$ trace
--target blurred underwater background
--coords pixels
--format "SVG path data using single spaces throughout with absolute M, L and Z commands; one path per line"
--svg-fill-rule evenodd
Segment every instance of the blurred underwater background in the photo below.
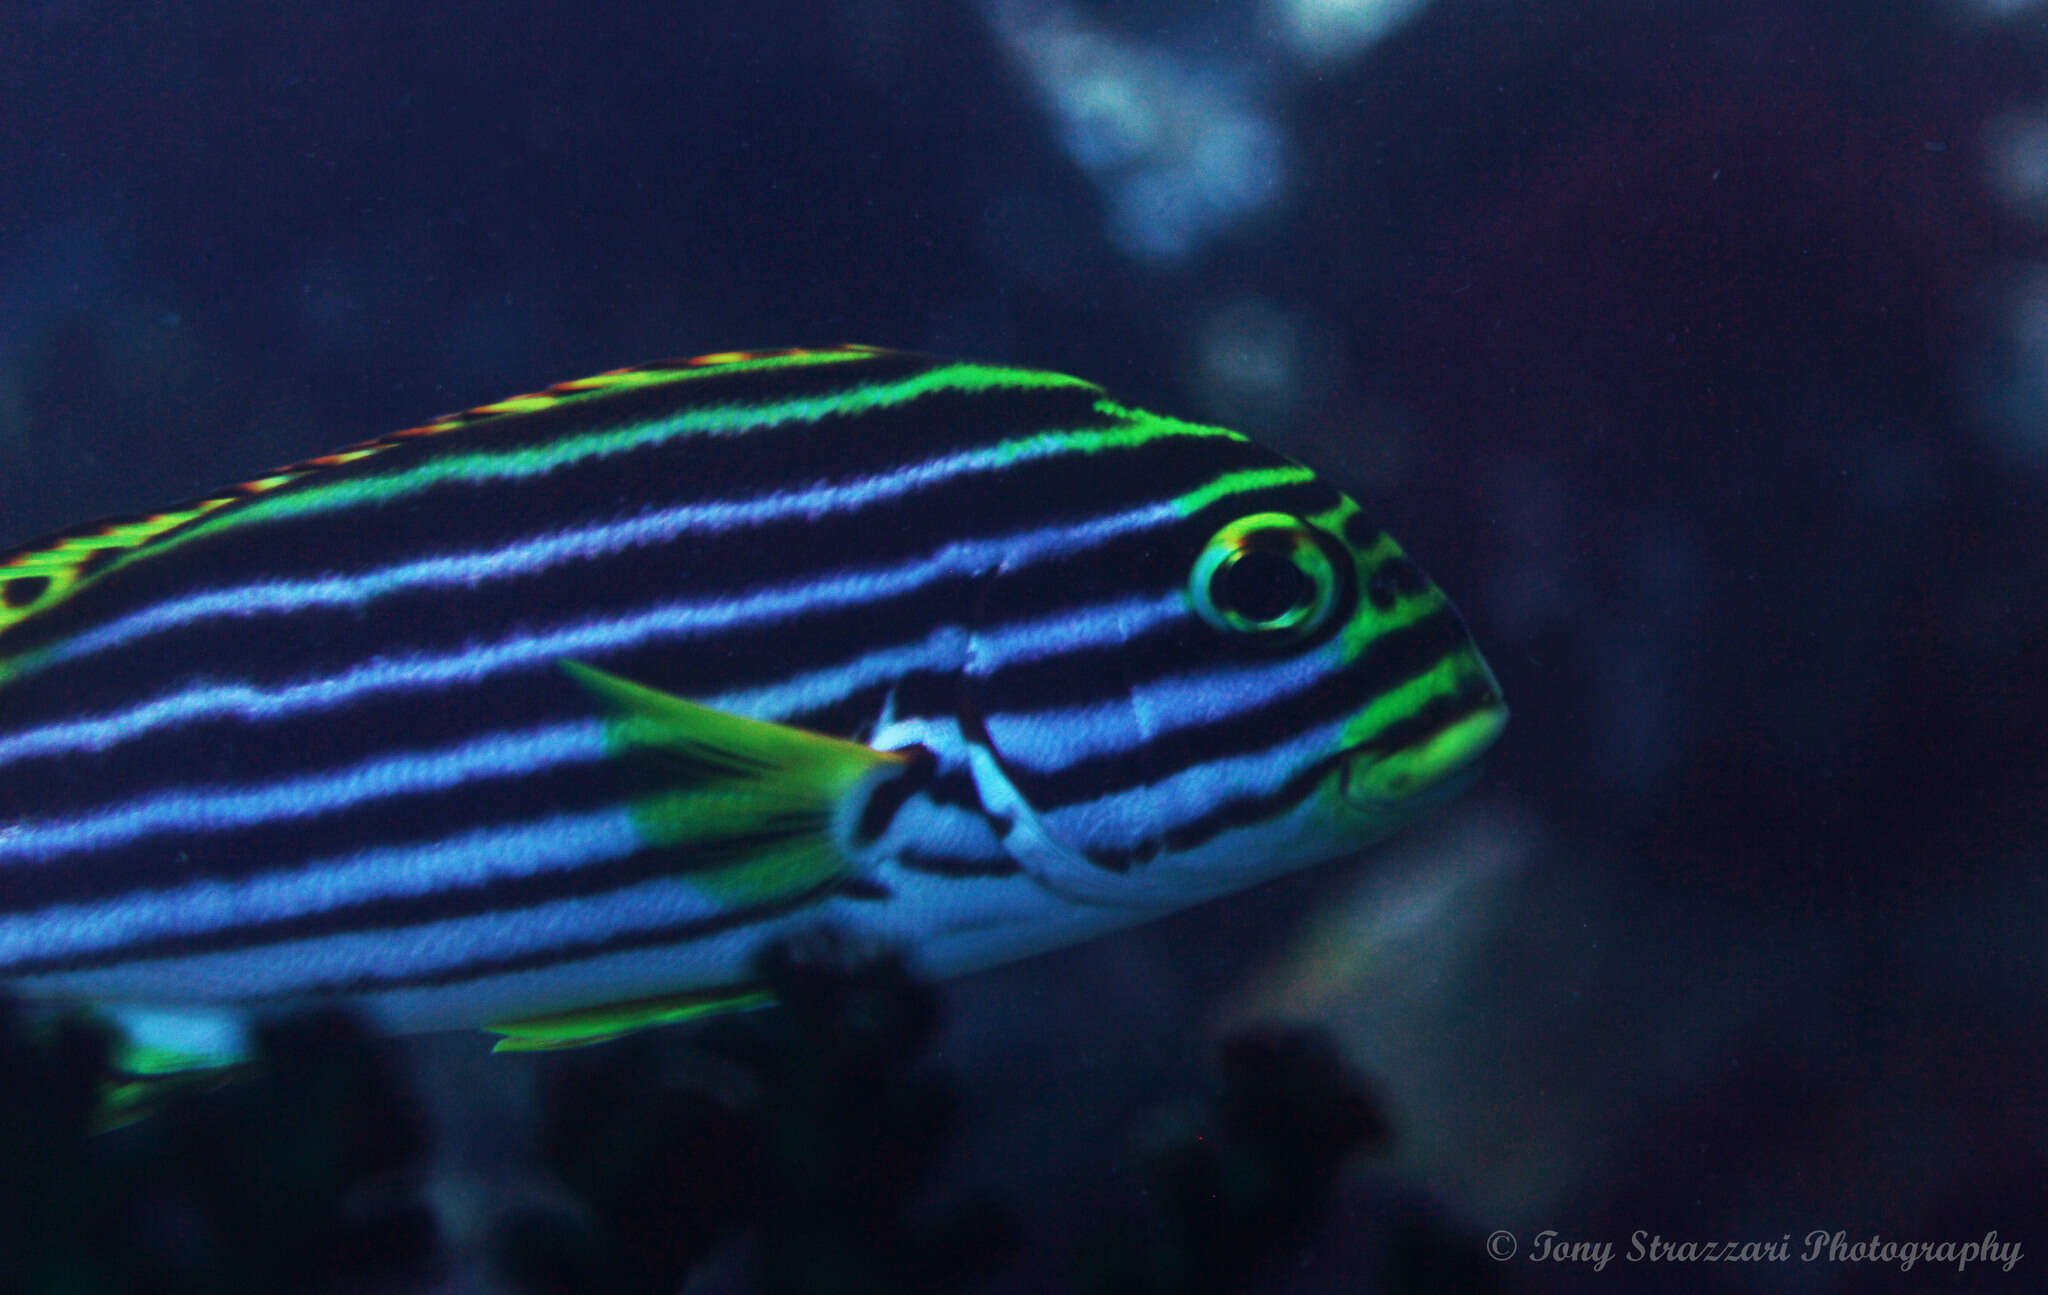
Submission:
M 75 1095 L 97 1043 L 76 1031 L 0 1054 L 0 1124 L 18 1149 L 0 1183 L 0 1290 L 154 1290 L 1859 1291 L 2048 1290 L 2048 391 L 2048 2 L 1743 0 L 1712 6 L 1608 0 L 774 0 L 743 6 L 493 3 L 289 7 L 14 0 L 0 9 L 0 529 L 11 543 L 92 516 L 136 511 L 454 409 L 628 363 L 739 347 L 853 341 L 1057 368 L 1159 411 L 1235 426 L 1345 484 L 1458 603 L 1515 712 L 1481 782 L 1454 806 L 1375 850 L 1080 947 L 930 987 L 885 959 L 790 971 L 812 1005 L 570 1053 L 492 1058 L 478 1036 L 375 1041 L 328 1017 L 279 1024 L 265 1080 L 174 1098 L 160 1120 L 89 1137 Z M 2016 1242 L 2014 1264 L 1805 1254 L 1811 1233 L 1896 1243 Z M 1636 1237 L 1788 1244 L 1789 1259 L 1630 1261 Z M 1613 1262 L 1540 1255 L 1544 1237 L 1614 1246 Z M 761 1169 L 822 1145 L 844 1175 Z

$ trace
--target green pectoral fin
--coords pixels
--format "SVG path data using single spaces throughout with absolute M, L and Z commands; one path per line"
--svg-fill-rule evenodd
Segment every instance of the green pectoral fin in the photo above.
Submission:
M 685 1021 L 704 1016 L 761 1007 L 773 1002 L 771 993 L 757 986 L 741 985 L 632 1000 L 521 1019 L 484 1027 L 502 1037 L 494 1044 L 493 1052 L 558 1050 L 604 1042 L 638 1030 Z
M 610 742 L 622 756 L 654 764 L 660 789 L 634 805 L 635 824 L 648 842 L 676 849 L 679 872 L 723 905 L 738 908 L 791 902 L 850 873 L 846 844 L 872 786 L 908 765 L 906 757 L 826 735 L 709 708 L 573 661 L 565 661 L 562 668 L 611 712 Z
M 99 1107 L 93 1115 L 93 1131 L 108 1131 L 145 1119 L 171 1097 L 218 1086 L 247 1071 L 254 1058 L 243 1021 L 236 1013 L 203 1009 L 154 1008 L 131 1005 L 104 1005 L 92 1013 L 114 1032 L 108 1060 L 111 1073 L 102 1081 Z
M 805 730 L 727 713 L 643 686 L 579 662 L 563 661 L 562 668 L 609 712 L 608 743 L 617 755 L 652 770 L 655 789 L 633 804 L 634 826 L 649 843 L 675 851 L 676 874 L 726 910 L 763 909 L 772 915 L 824 898 L 853 871 L 846 844 L 872 786 L 908 765 L 907 757 Z M 764 987 L 742 983 L 600 1004 L 486 1026 L 500 1037 L 494 1051 L 536 1051 L 584 1046 L 652 1027 L 769 1004 L 773 998 Z
M 218 1069 L 196 1069 L 148 1075 L 125 1075 L 109 1079 L 101 1085 L 99 1105 L 93 1113 L 88 1127 L 91 1132 L 102 1133 L 129 1126 L 149 1118 L 168 1102 L 185 1094 L 203 1092 L 232 1082 L 246 1070 L 245 1065 Z

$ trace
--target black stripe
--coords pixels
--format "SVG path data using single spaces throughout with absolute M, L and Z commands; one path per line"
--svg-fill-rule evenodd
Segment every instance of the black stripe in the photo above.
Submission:
M 1022 875 L 1023 867 L 1006 854 L 995 856 L 966 856 L 936 853 L 912 848 L 901 852 L 894 861 L 907 871 L 951 879 L 999 879 Z
M 1090 861 L 1111 872 L 1124 873 L 1141 866 L 1162 853 L 1191 850 L 1228 831 L 1250 826 L 1289 812 L 1310 795 L 1345 759 L 1340 753 L 1306 766 L 1271 793 L 1243 795 L 1226 800 L 1195 818 L 1126 847 L 1089 847 L 1084 854 Z
M 399 849 L 457 838 L 476 830 L 504 826 L 512 807 L 542 806 L 553 815 L 596 811 L 660 789 L 629 763 L 602 761 L 534 770 L 519 776 L 473 781 L 454 788 L 368 802 L 318 816 L 208 831 L 156 833 L 85 855 L 59 855 L 46 862 L 0 865 L 0 913 L 24 913 L 59 904 L 86 904 L 136 892 L 159 892 L 204 882 L 240 883 L 265 875 L 298 873 L 314 863 L 383 848 Z
M 214 620 L 45 671 L 4 691 L 9 731 L 69 716 L 108 713 L 202 680 L 301 681 L 395 654 L 432 654 L 673 600 L 732 598 L 838 571 L 900 567 L 952 540 L 1082 521 L 1186 493 L 1232 471 L 1284 462 L 1251 444 L 1220 437 L 1168 436 L 1099 456 L 1071 451 L 924 486 L 854 513 L 795 518 L 738 533 L 700 534 L 518 579 L 394 596 L 367 606 Z M 861 478 L 1044 430 L 1115 426 L 1091 388 L 936 393 L 896 408 L 670 442 L 575 463 L 538 479 L 449 480 L 392 501 L 222 529 L 123 568 L 10 632 L 6 651 L 15 652 L 195 590 L 374 569 L 437 553 L 483 550 L 648 509 Z M 263 783 L 585 714 L 592 702 L 546 665 L 428 691 L 386 694 L 269 724 L 225 719 L 171 726 L 103 753 L 77 753 L 0 769 L 0 814 L 47 819 L 165 788 Z M 300 822 L 152 838 L 86 858 L 5 872 L 5 908 L 243 878 L 391 843 L 438 840 L 504 821 L 508 803 L 547 814 L 615 803 L 666 782 L 649 763 L 559 768 L 374 803 Z M 970 621 L 983 577 L 965 572 L 863 608 L 801 612 L 776 624 L 585 658 L 652 687 L 695 697 L 770 683 Z M 684 409 L 820 397 L 929 370 L 925 357 L 888 357 L 728 374 L 586 398 L 538 412 L 460 420 L 453 431 L 411 439 L 278 492 L 402 473 L 443 456 L 550 445 L 566 435 L 642 425 Z M 383 929 L 400 941 L 417 925 L 610 891 L 693 868 L 727 868 L 756 841 L 692 854 L 647 849 L 621 861 L 415 896 L 389 897 L 213 933 L 161 937 L 102 954 L 9 969 L 16 976 Z M 1010 580 L 981 612 L 983 627 L 1067 612 L 1079 602 L 1175 588 L 1214 527 L 1247 511 L 1324 512 L 1339 497 L 1316 483 L 1229 495 L 1183 525 L 1058 558 Z M 1139 767 L 1102 758 L 1023 790 L 1048 807 L 1101 796 L 1221 755 L 1265 746 L 1325 707 L 1356 706 L 1393 666 L 1370 656 L 1305 698 L 1175 734 Z M 1180 625 L 1125 645 L 1002 670 L 974 685 L 1008 713 L 1097 673 L 1103 697 L 1211 658 Z M 690 938 L 773 917 L 847 890 L 827 886 L 770 905 L 412 978 L 361 977 L 333 991 L 442 984 Z M 879 711 L 885 683 L 798 721 L 857 738 Z M 911 851 L 902 866 L 940 876 L 1014 876 L 1015 862 Z M 969 773 L 926 769 L 928 800 L 980 810 Z M 959 679 L 931 672 L 902 682 L 928 698 L 934 714 L 953 707 Z M 870 807 L 883 830 L 894 808 L 879 798 Z
M 107 683 L 170 686 L 183 674 L 264 682 L 336 673 L 380 653 L 423 652 L 503 637 L 517 629 L 592 617 L 647 607 L 662 590 L 703 602 L 843 572 L 888 568 L 929 559 L 951 537 L 933 533 L 932 519 L 973 520 L 974 531 L 959 537 L 992 539 L 1046 520 L 1043 501 L 1050 480 L 1022 490 L 1003 489 L 989 476 L 973 483 L 974 500 L 953 499 L 932 511 L 928 491 L 871 514 L 790 522 L 756 531 L 692 537 L 467 589 L 432 588 L 385 598 L 366 608 L 322 608 L 203 621 L 39 673 L 29 687 L 10 689 L 10 722 L 20 728 L 76 712 L 80 696 L 105 696 L 108 710 L 119 704 Z M 823 665 L 878 636 L 833 631 L 792 637 L 779 625 L 751 632 L 765 642 L 748 644 L 748 630 L 732 630 L 719 667 L 694 675 L 685 691 L 702 694 Z M 49 633 L 73 628 L 66 616 L 113 619 L 192 587 L 222 587 L 222 575 L 201 553 L 178 550 L 118 574 L 50 614 Z M 386 510 L 324 518 L 292 551 L 324 571 L 349 571 L 419 555 L 389 548 L 390 535 L 366 539 L 349 522 L 382 522 Z M 898 604 L 825 614 L 873 625 L 931 625 L 958 618 L 958 603 L 939 611 L 967 576 L 954 576 L 950 588 Z M 1056 571 L 1093 570 L 1105 583 L 1147 550 L 1141 535 L 1052 565 Z M 1177 437 L 1135 475 L 1151 479 L 1207 476 L 1206 469 Z M 1103 473 L 1100 493 L 1082 500 L 1092 511 L 1130 505 L 1130 484 L 1108 484 L 1118 473 Z M 465 529 L 463 517 L 449 516 L 433 522 L 439 538 L 488 529 L 485 517 Z M 501 506 L 480 509 L 497 525 L 520 510 Z M 544 531 L 528 515 L 516 538 Z M 747 678 L 729 675 L 723 664 L 751 665 Z M 266 544 L 242 547 L 270 551 L 282 536 L 265 532 Z M 786 650 L 815 643 L 804 658 L 790 659 Z M 1077 508 L 1068 518 L 1076 523 L 1096 513 Z M 1078 591 L 1069 586 L 1058 606 L 1070 606 Z
M 1481 676 L 1475 675 L 1462 681 L 1456 692 L 1435 696 L 1418 711 L 1388 726 L 1370 741 L 1360 745 L 1360 751 L 1384 755 L 1420 744 L 1442 730 L 1484 708 L 1500 706 L 1501 700 L 1494 688 Z
M 5 974 L 16 977 L 98 969 L 141 961 L 240 951 L 331 936 L 381 933 L 402 941 L 407 931 L 446 921 L 515 912 L 550 902 L 602 896 L 657 879 L 728 867 L 742 860 L 744 843 L 735 842 L 730 849 L 714 850 L 709 861 L 687 857 L 668 847 L 650 847 L 618 859 L 519 877 L 502 878 L 477 886 L 447 887 L 418 896 L 379 897 L 296 915 L 198 932 L 170 933 L 128 942 L 109 948 L 6 963 Z M 731 929 L 721 914 L 716 929 Z M 830 885 L 803 892 L 817 896 Z
M 683 944 L 785 916 L 818 904 L 845 891 L 847 882 L 837 879 L 776 902 L 739 908 L 717 916 L 566 944 L 549 949 L 466 962 L 440 971 L 413 975 L 371 973 L 271 996 L 282 1001 L 311 994 L 354 995 L 409 988 L 434 988 L 523 972 L 640 949 Z
M 1195 849 L 1227 831 L 1249 826 L 1290 811 L 1350 755 L 1342 753 L 1307 767 L 1269 795 L 1232 798 L 1193 819 L 1125 848 L 1091 848 L 1085 852 L 1090 860 L 1111 871 L 1125 872 L 1163 853 Z M 1499 697 L 1489 688 L 1478 684 L 1451 695 L 1434 699 L 1410 721 L 1403 721 L 1410 731 L 1399 740 L 1364 744 L 1359 750 L 1391 750 L 1421 739 L 1487 706 L 1499 705 Z
M 792 399 L 827 397 L 866 381 L 894 381 L 937 367 L 946 361 L 914 353 L 875 351 L 858 358 L 751 370 L 714 368 L 673 360 L 634 367 L 637 373 L 690 373 L 690 381 L 589 392 L 546 410 L 518 414 L 485 412 L 478 408 L 436 419 L 432 428 L 415 427 L 357 442 L 346 449 L 374 449 L 376 453 L 352 463 L 317 465 L 311 460 L 268 468 L 252 474 L 252 480 L 288 474 L 299 478 L 288 489 L 301 489 L 326 481 L 381 475 L 389 464 L 412 464 L 442 454 L 449 445 L 520 445 L 552 437 L 564 425 L 615 426 L 668 412 L 711 404 L 740 405 Z M 276 491 L 251 491 L 242 484 L 231 484 L 150 511 L 108 516 L 37 536 L 0 552 L 0 560 L 49 548 L 66 538 L 101 535 L 228 498 L 237 502 L 209 514 L 215 518 Z M 78 570 L 86 575 L 128 555 L 129 548 L 97 548 Z M 547 438 L 532 435 L 545 429 Z
M 1334 507 L 1340 496 L 1320 482 L 1306 482 L 1230 494 L 1184 519 L 1162 527 L 1110 540 L 1099 546 L 1006 572 L 980 619 L 983 624 L 1030 620 L 1062 614 L 1085 602 L 1144 593 L 1161 594 L 1185 587 L 1190 571 L 1212 536 L 1226 523 L 1262 510 L 1307 514 Z M 1349 615 L 1350 599 L 1340 592 L 1340 606 L 1328 622 L 1333 628 Z M 1348 581 L 1349 555 L 1335 564 L 1341 578 Z
M 675 570 L 675 551 L 663 547 L 623 555 L 598 572 L 566 567 L 543 578 L 466 591 L 457 599 L 437 589 L 381 602 L 374 610 L 328 609 L 203 624 L 51 669 L 9 695 L 13 719 L 23 727 L 73 714 L 79 697 L 103 691 L 107 680 L 236 678 L 267 688 L 335 673 L 379 655 L 434 651 L 437 628 L 448 650 L 535 624 L 542 608 L 574 606 L 588 619 L 643 610 L 646 588 L 701 586 L 703 565 Z M 58 755 L 48 778 L 20 778 L 21 762 L 10 767 L 4 798 L 18 812 L 63 818 L 103 802 L 98 788 L 117 787 L 136 795 L 176 770 L 176 785 L 192 786 L 198 770 L 214 781 L 233 783 L 239 769 L 262 767 L 271 778 L 343 765 L 399 747 L 415 732 L 421 745 L 457 732 L 508 728 L 569 713 L 556 706 L 539 715 L 529 706 L 536 666 L 472 688 L 426 696 L 412 691 L 364 698 L 343 709 L 258 726 L 276 730 L 261 740 L 245 721 L 229 716 L 188 722 L 96 756 Z M 665 640 L 605 662 L 630 678 L 683 695 L 757 686 L 850 660 L 873 648 L 906 644 L 917 629 L 957 621 L 973 582 L 963 574 L 866 606 L 800 613 L 764 626 L 724 630 L 689 641 Z M 1137 535 L 1051 565 L 1051 571 L 1076 577 L 1092 569 L 1103 584 L 1144 558 L 1152 541 Z M 824 730 L 853 737 L 851 718 Z M 477 715 L 467 724 L 450 723 L 459 710 Z M 422 707 L 433 723 L 420 732 Z M 1068 583 L 1065 599 L 1084 593 Z
M 1099 798 L 1172 776 L 1194 766 L 1267 749 L 1323 718 L 1355 713 L 1376 697 L 1434 668 L 1442 659 L 1469 646 L 1469 639 L 1456 616 L 1446 608 L 1377 638 L 1359 658 L 1317 680 L 1310 688 L 1260 708 L 1180 729 L 1146 744 L 1141 761 L 1125 750 L 1075 758 L 1054 771 L 1038 771 L 1008 763 L 1025 798 L 1043 812 Z
M 917 746 L 898 751 L 908 762 L 902 770 L 873 789 L 856 822 L 853 839 L 860 844 L 872 843 L 884 835 L 904 805 L 931 783 L 937 771 L 937 760 L 927 747 Z
M 939 392 L 910 404 L 811 423 L 773 423 L 738 435 L 677 437 L 628 452 L 586 457 L 537 477 L 450 477 L 381 505 L 361 505 L 275 518 L 202 534 L 125 568 L 9 632 L 9 646 L 28 645 L 73 626 L 81 601 L 95 604 L 94 620 L 158 600 L 158 591 L 355 571 L 451 548 L 491 549 L 541 531 L 662 507 L 738 499 L 820 484 L 842 484 L 1050 428 L 1107 428 L 1119 423 L 1096 411 L 1086 390 L 1066 388 L 1047 391 Z M 613 420 L 592 421 L 593 408 L 569 406 L 410 443 L 252 499 L 251 507 L 288 499 L 294 491 L 397 476 L 437 460 L 546 447 L 557 439 L 606 429 Z M 1045 460 L 1027 460 L 998 471 L 960 477 L 958 508 L 999 509 L 1035 522 L 1042 493 L 1012 493 L 1004 484 L 1050 470 Z M 1124 487 L 1157 469 L 1203 481 L 1201 449 L 1243 444 L 1216 438 L 1170 437 L 1133 450 L 1148 462 L 1135 468 Z M 665 417 L 697 407 L 667 393 L 668 404 L 645 414 Z M 1198 461 L 1186 469 L 1171 468 L 1174 453 Z M 659 391 L 620 396 L 638 402 L 665 395 Z M 1167 457 L 1152 465 L 1153 446 L 1165 447 Z M 1117 486 L 1119 473 L 1092 478 Z M 832 519 L 798 519 L 801 526 Z

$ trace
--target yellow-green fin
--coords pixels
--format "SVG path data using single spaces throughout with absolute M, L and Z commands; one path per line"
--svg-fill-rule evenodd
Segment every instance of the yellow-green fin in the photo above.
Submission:
M 494 1044 L 493 1052 L 559 1050 L 604 1042 L 638 1030 L 685 1021 L 704 1016 L 765 1006 L 774 1001 L 770 992 L 757 986 L 741 985 L 631 1000 L 527 1018 L 484 1027 L 502 1037 Z
M 850 871 L 844 845 L 875 781 L 907 765 L 906 757 L 810 731 L 715 710 L 570 660 L 562 667 L 611 711 L 610 742 L 620 755 L 656 762 L 664 787 L 634 805 L 635 825 L 647 841 L 677 851 L 677 872 L 723 905 L 737 908 L 790 902 L 823 890 Z
M 563 661 L 564 670 L 609 712 L 608 740 L 617 755 L 652 763 L 662 788 L 635 803 L 634 824 L 647 841 L 676 851 L 676 874 L 730 908 L 800 904 L 810 897 L 823 898 L 851 869 L 843 845 L 874 781 L 908 764 L 904 756 L 802 729 L 718 711 L 575 661 Z M 695 989 L 550 1013 L 486 1026 L 500 1037 L 493 1051 L 534 1051 L 586 1046 L 643 1029 L 769 1004 L 773 996 L 756 984 Z

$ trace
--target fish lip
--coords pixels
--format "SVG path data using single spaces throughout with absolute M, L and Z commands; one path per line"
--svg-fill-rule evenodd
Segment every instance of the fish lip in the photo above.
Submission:
M 1337 774 L 1339 794 L 1345 805 L 1354 811 L 1382 813 L 1394 808 L 1404 812 L 1423 811 L 1462 792 L 1478 775 L 1480 763 L 1476 761 L 1464 768 L 1407 794 L 1388 794 L 1369 785 L 1369 775 L 1379 761 L 1379 754 L 1362 744 L 1340 753 Z
M 1425 737 L 1394 752 L 1379 752 L 1366 743 L 1346 749 L 1338 756 L 1339 793 L 1347 805 L 1365 812 L 1393 807 L 1424 809 L 1453 798 L 1475 782 L 1484 766 L 1484 757 L 1505 727 L 1508 712 L 1504 704 L 1494 698 L 1443 723 Z

